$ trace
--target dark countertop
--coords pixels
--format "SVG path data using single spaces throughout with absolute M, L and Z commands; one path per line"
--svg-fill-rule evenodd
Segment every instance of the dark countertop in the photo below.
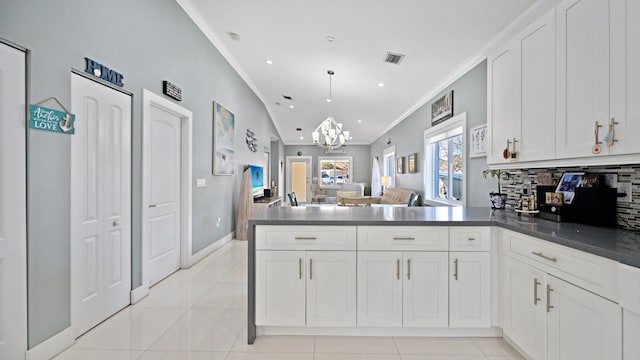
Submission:
M 439 225 L 446 226 L 497 226 L 597 255 L 636 267 L 640 267 L 640 233 L 627 231 L 615 228 L 603 228 L 573 223 L 558 223 L 524 215 L 520 217 L 512 210 L 492 210 L 488 208 L 415 207 L 357 207 L 319 206 L 317 207 L 277 207 L 255 214 L 249 221 L 249 226 L 259 225 L 384 225 L 419 226 Z

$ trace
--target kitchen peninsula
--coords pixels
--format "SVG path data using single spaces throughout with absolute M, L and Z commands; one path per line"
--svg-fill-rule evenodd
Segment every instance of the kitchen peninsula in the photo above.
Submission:
M 258 214 L 249 221 L 248 274 L 248 342 L 253 343 L 257 335 L 302 334 L 425 336 L 503 336 L 522 352 L 531 356 L 548 344 L 547 352 L 559 351 L 559 344 L 579 332 L 582 337 L 579 346 L 565 350 L 575 355 L 591 353 L 621 354 L 624 333 L 621 313 L 625 314 L 625 327 L 640 318 L 640 234 L 611 228 L 600 228 L 572 223 L 558 223 L 536 218 L 520 217 L 510 211 L 481 208 L 417 207 L 362 208 L 356 207 L 281 207 Z M 628 291 L 618 286 L 619 281 L 629 283 Z M 594 316 L 575 318 L 586 310 Z

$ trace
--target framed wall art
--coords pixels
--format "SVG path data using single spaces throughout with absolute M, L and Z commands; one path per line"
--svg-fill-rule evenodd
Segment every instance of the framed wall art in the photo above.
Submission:
M 404 157 L 398 157 L 396 161 L 397 162 L 396 167 L 396 172 L 399 174 L 404 174 L 405 172 L 405 162 Z
M 432 113 L 431 124 L 434 125 L 443 121 L 453 116 L 453 90 L 444 95 L 440 98 L 435 101 L 432 105 Z
M 235 162 L 234 158 L 235 154 L 234 145 L 235 121 L 235 115 L 230 111 L 218 102 L 214 101 L 213 106 L 213 172 L 214 175 L 234 175 L 235 171 Z
M 487 123 L 474 127 L 470 129 L 470 137 L 469 135 L 470 143 L 470 158 L 487 157 Z
M 416 173 L 417 171 L 417 153 L 413 153 L 408 156 L 408 172 L 411 173 Z

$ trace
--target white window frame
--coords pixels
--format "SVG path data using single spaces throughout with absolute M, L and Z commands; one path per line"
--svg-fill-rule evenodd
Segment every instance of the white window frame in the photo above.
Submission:
M 396 169 L 396 159 L 395 155 L 396 151 L 396 147 L 397 146 L 393 145 L 388 147 L 383 150 L 383 176 L 390 176 L 390 183 L 389 187 L 395 187 Z M 391 161 L 387 161 L 390 157 Z
M 349 178 L 349 184 L 354 184 L 353 173 L 353 167 L 354 165 L 352 156 L 318 156 L 317 174 L 318 178 L 318 184 L 320 188 L 332 189 L 336 189 L 340 188 L 340 184 L 329 185 L 325 185 L 322 180 L 321 176 L 322 172 L 321 166 L 323 161 L 327 161 L 327 160 L 335 162 L 349 162 L 349 170 L 348 174 Z
M 458 115 L 442 123 L 425 130 L 424 135 L 424 182 L 425 196 L 424 203 L 428 205 L 437 206 L 466 206 L 468 195 L 467 186 L 468 168 L 467 164 L 468 158 L 467 150 L 468 146 L 467 127 L 467 117 L 466 112 Z M 433 171 L 434 167 L 433 160 L 434 155 L 431 144 L 450 137 L 458 135 L 462 134 L 463 150 L 463 155 L 462 196 L 461 201 L 451 200 L 446 200 L 438 198 L 434 191 L 433 181 L 434 177 Z

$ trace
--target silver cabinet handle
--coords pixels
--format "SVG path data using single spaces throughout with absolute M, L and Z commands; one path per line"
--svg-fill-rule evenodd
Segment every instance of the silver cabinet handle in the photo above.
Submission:
M 400 280 L 400 259 L 397 259 L 397 265 L 396 274 L 397 280 Z
M 158 206 L 155 204 L 151 204 L 147 207 L 152 208 L 154 208 Z
M 536 303 L 542 299 L 538 298 L 538 285 L 542 284 L 537 280 L 539 279 L 535 278 L 534 279 L 534 302 L 533 300 L 534 305 L 536 305 L 538 304 Z
M 393 240 L 415 240 L 415 238 L 413 237 L 393 237 Z
M 476 239 L 472 237 L 470 237 L 469 236 L 468 241 L 475 241 Z
M 313 278 L 313 263 L 311 257 L 309 260 L 309 265 L 310 263 L 309 267 L 310 269 L 309 268 L 310 274 L 310 280 L 314 279 Z
M 458 261 L 457 257 L 454 261 L 454 278 L 457 282 L 458 278 Z
M 302 258 L 299 258 L 299 279 L 302 279 Z
M 553 263 L 557 262 L 557 258 L 554 258 L 546 256 L 541 252 L 532 252 L 532 254 L 547 260 L 550 261 L 555 262 Z
M 315 240 L 318 238 L 314 237 L 307 237 L 301 236 L 297 236 L 293 239 L 298 240 Z
M 411 271 L 410 259 L 407 259 L 407 279 L 410 280 L 410 269 Z
M 112 225 L 114 227 L 118 226 L 119 225 L 119 221 L 117 220 L 113 220 Z
M 546 288 L 547 290 L 547 303 L 546 310 L 548 314 L 552 308 L 553 309 L 555 307 L 551 305 L 551 298 L 550 300 L 551 292 L 553 290 L 549 284 L 548 283 Z

